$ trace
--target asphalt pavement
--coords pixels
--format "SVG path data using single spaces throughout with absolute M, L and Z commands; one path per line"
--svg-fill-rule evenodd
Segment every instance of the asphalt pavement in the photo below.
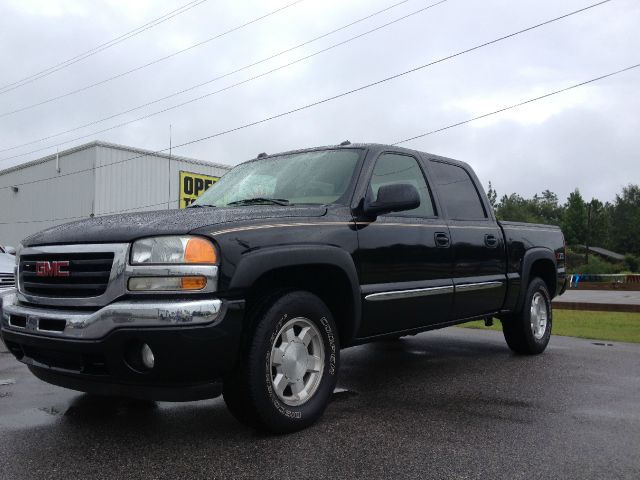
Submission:
M 567 290 L 563 295 L 555 297 L 553 301 L 554 307 L 560 309 L 583 310 L 618 312 L 631 312 L 640 313 L 640 291 L 608 290 Z
M 613 304 L 626 305 L 640 305 L 640 291 L 610 290 L 567 290 L 564 294 L 555 298 L 554 301 L 559 302 L 588 303 Z
M 553 337 L 546 353 L 532 358 L 512 355 L 498 332 L 451 328 L 399 340 L 372 344 L 343 351 L 339 387 L 322 420 L 310 429 L 291 435 L 273 436 L 253 431 L 234 421 L 221 399 L 181 404 L 137 402 L 118 399 L 101 399 L 50 386 L 37 380 L 7 353 L 0 353 L 0 479 L 104 479 L 293 478 L 538 479 L 640 479 L 640 345 Z

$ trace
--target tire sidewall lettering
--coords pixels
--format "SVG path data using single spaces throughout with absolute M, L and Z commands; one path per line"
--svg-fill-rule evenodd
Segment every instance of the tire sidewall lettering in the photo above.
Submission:
M 329 362 L 329 375 L 335 375 L 336 371 L 336 344 L 334 335 L 330 324 L 326 317 L 323 316 L 320 320 L 320 324 L 324 329 L 327 336 L 325 340 L 328 342 L 329 346 L 330 355 L 328 356 Z

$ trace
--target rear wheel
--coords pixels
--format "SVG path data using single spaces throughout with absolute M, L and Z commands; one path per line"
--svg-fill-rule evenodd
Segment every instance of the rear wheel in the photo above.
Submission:
M 551 335 L 552 323 L 552 314 L 551 299 L 545 282 L 537 277 L 530 282 L 528 286 L 522 311 L 502 320 L 504 337 L 510 349 L 519 354 L 540 354 L 546 349 Z
M 287 293 L 267 303 L 261 312 L 255 313 L 253 334 L 237 370 L 225 380 L 223 396 L 230 410 L 237 419 L 253 427 L 277 433 L 291 432 L 305 428 L 315 422 L 325 410 L 336 383 L 339 358 L 339 348 L 337 331 L 329 309 L 317 296 L 307 292 L 298 291 Z

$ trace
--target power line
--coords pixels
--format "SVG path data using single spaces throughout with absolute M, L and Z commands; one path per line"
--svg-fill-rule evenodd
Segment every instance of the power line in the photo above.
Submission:
M 132 109 L 138 109 L 194 89 L 221 79 L 272 59 L 307 45 L 376 16 L 397 7 L 410 1 L 411 0 L 403 0 L 399 2 L 361 18 L 343 26 L 277 53 L 263 59 L 229 72 L 222 75 L 167 96 Z M 82 88 L 29 105 L 11 111 L 5 112 L 0 114 L 0 118 L 8 116 L 34 108 L 67 97 L 84 90 L 84 88 Z M 130 113 L 128 111 L 122 113 Z
M 617 75 L 640 67 L 640 63 L 605 74 L 540 96 L 536 97 L 481 115 L 459 122 L 452 124 L 411 137 L 398 141 L 391 145 L 397 145 L 453 128 L 509 110 L 555 95 Z M 0 225 L 28 223 L 39 223 L 69 220 L 87 217 L 68 217 L 50 220 L 42 220 L 11 222 L 2 222 Z M 162 205 L 166 205 L 167 201 L 153 204 L 141 206 L 123 210 L 108 212 L 102 215 L 117 213 Z M 179 145 L 178 147 L 183 146 L 207 139 L 212 137 L 203 137 L 203 138 Z M 129 159 L 125 159 L 125 161 L 152 154 L 145 154 Z M 35 183 L 39 181 L 34 181 L 17 185 L 24 185 L 30 183 Z M 153 153 L 160 153 L 160 150 Z M 12 188 L 10 187 L 1 187 L 4 188 Z M 38 180 L 43 181 L 48 179 Z M 104 166 L 111 166 L 112 164 Z
M 147 63 L 95 83 L 89 85 L 60 96 L 56 98 L 61 98 L 84 91 L 97 86 L 105 84 L 111 81 L 125 76 L 156 64 L 186 52 L 222 37 L 260 21 L 293 6 L 306 0 L 298 0 L 244 23 L 185 48 Z M 0 91 L 0 95 L 7 92 L 22 85 L 4 91 Z
M 538 24 L 478 45 L 414 68 L 343 93 L 333 97 L 330 97 L 310 105 L 285 113 L 288 114 L 339 98 L 403 76 L 468 53 L 516 36 L 577 14 L 604 4 L 612 0 L 605 0 L 554 18 Z M 9 160 L 39 152 L 57 146 L 73 142 L 97 135 L 158 114 L 180 107 L 234 87 L 265 75 L 271 72 L 269 72 L 224 88 L 220 90 L 182 103 L 175 106 L 169 107 L 145 116 L 85 135 L 54 145 L 39 148 L 24 153 L 11 156 L 0 159 L 0 161 Z M 274 118 L 270 118 L 262 121 L 267 121 Z
M 576 88 L 602 80 L 619 74 L 640 67 L 640 63 L 628 67 L 593 78 L 555 91 L 514 104 L 459 122 L 411 137 L 398 141 L 391 145 L 398 145 L 420 138 L 434 134 L 475 121 L 509 110 L 552 96 L 572 90 Z
M 92 56 L 113 46 L 123 42 L 171 19 L 207 1 L 208 0 L 194 0 L 137 28 L 75 56 L 59 63 L 9 84 L 0 87 L 0 94 L 11 91 L 70 66 Z
M 490 45 L 517 35 L 570 16 L 602 4 L 612 0 L 607 0 L 555 18 L 485 43 L 440 59 L 385 78 L 314 102 L 252 122 L 236 127 L 225 130 L 203 137 L 186 142 L 178 145 L 174 145 L 173 148 L 178 148 L 225 135 L 254 126 L 326 103 L 386 82 L 420 70 L 427 67 L 478 49 L 484 46 Z M 4 187 L 0 187 L 0 190 L 18 186 L 32 184 L 76 174 L 88 171 L 95 170 L 94 167 L 43 179 L 26 182 Z M 168 147 L 151 153 L 147 153 L 128 158 L 109 164 L 95 167 L 95 169 L 109 167 L 117 164 L 127 162 L 139 158 L 149 156 L 167 151 Z M 610 76 L 637 67 L 633 66 L 624 70 L 607 74 Z
M 329 46 L 310 54 L 280 66 L 217 90 L 169 107 L 96 131 L 58 143 L 55 146 L 71 143 L 128 125 L 204 99 L 266 76 L 356 40 L 416 15 L 436 6 L 446 2 L 447 0 L 440 1 L 422 8 L 350 38 Z M 314 39 L 276 54 L 247 66 L 235 70 L 194 86 L 116 114 L 61 132 L 52 135 L 0 150 L 0 153 L 9 151 L 37 143 L 69 133 L 121 116 L 181 94 L 225 77 L 283 54 L 301 46 L 311 43 Z M 25 156 L 49 149 L 52 145 L 40 148 L 0 159 L 2 161 Z M 327 33 L 315 39 L 326 37 Z M 387 10 L 388 8 L 375 13 L 377 14 Z M 334 31 L 343 30 L 346 26 Z

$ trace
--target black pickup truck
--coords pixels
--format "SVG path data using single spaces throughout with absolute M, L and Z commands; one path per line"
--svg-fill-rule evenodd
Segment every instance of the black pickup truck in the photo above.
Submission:
M 188 209 L 124 214 L 83 220 L 49 229 L 25 239 L 17 255 L 17 289 L 3 296 L 1 334 L 9 350 L 39 378 L 53 384 L 93 394 L 121 395 L 168 401 L 198 400 L 222 395 L 234 416 L 253 427 L 288 433 L 308 426 L 321 416 L 334 389 L 339 367 L 340 349 L 381 339 L 390 339 L 479 319 L 500 319 L 508 346 L 518 354 L 539 354 L 548 346 L 552 323 L 551 299 L 565 289 L 564 240 L 560 229 L 551 226 L 498 222 L 472 169 L 463 162 L 389 145 L 344 144 L 257 157 L 234 168 Z

